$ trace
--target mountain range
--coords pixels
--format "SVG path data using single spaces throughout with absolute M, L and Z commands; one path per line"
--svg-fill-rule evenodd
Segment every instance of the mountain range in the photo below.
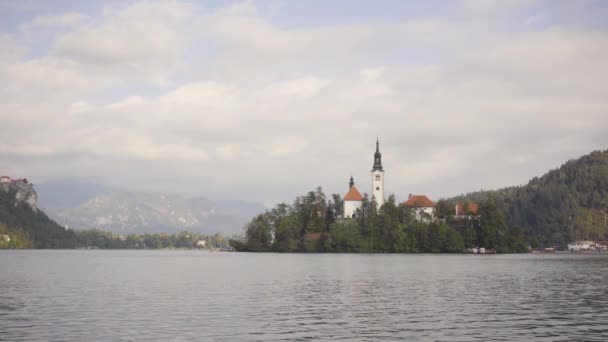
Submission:
M 37 184 L 36 188 L 39 207 L 60 224 L 72 229 L 100 229 L 123 234 L 161 232 L 173 233 L 185 230 L 207 234 L 219 233 L 226 235 L 239 234 L 243 232 L 243 226 L 256 214 L 267 209 L 260 203 L 235 200 L 212 200 L 202 197 L 191 198 L 170 193 L 135 191 L 114 188 L 84 181 L 59 180 Z

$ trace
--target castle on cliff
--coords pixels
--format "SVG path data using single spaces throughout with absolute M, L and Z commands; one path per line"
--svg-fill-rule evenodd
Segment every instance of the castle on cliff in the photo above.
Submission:
M 0 191 L 3 191 L 7 193 L 14 192 L 15 199 L 17 203 L 21 202 L 25 203 L 29 206 L 35 211 L 37 211 L 37 195 L 33 188 L 33 185 L 25 178 L 18 179 L 14 179 L 8 176 L 0 176 Z

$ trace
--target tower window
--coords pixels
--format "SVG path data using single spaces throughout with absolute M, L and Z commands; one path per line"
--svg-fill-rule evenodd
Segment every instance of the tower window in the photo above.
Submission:
M 381 179 L 381 177 L 378 173 L 375 177 L 376 182 L 377 181 L 380 181 Z
M 376 187 L 376 190 L 380 190 L 380 188 L 378 187 Z

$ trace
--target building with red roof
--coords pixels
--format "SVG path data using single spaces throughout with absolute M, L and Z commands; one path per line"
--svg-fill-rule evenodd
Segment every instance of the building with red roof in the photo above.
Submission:
M 435 210 L 436 204 L 425 195 L 414 195 L 410 194 L 405 202 L 402 203 L 402 205 L 411 209 L 414 213 L 416 220 L 427 222 L 434 220 L 435 216 Z
M 354 184 L 354 180 L 351 175 L 349 185 L 349 189 L 345 196 L 343 200 L 344 206 L 344 218 L 352 218 L 356 217 L 356 211 L 361 208 L 363 197 Z
M 474 218 L 478 216 L 479 207 L 477 203 L 467 203 L 463 204 L 461 203 L 457 203 L 454 208 L 454 217 L 457 219 L 469 219 Z

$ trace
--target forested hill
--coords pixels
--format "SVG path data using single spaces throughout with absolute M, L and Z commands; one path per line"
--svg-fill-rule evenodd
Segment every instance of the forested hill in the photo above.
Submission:
M 11 184 L 3 183 L 0 187 L 0 235 L 2 235 L 2 239 L 0 239 L 0 247 L 17 248 L 75 248 L 78 244 L 78 239 L 76 235 L 72 230 L 68 230 L 59 225 L 48 217 L 44 212 L 36 208 L 35 202 L 23 200 L 26 198 L 35 200 L 36 196 L 33 187 L 19 184 Z M 3 236 L 8 236 L 8 240 Z
M 505 188 L 500 190 L 475 192 L 450 199 L 450 202 L 466 201 L 477 202 L 492 201 L 505 213 L 509 226 L 521 226 L 529 240 L 535 239 L 544 244 L 550 244 L 555 243 L 563 245 L 569 241 L 580 240 L 608 240 L 608 230 L 606 226 L 606 210 L 608 210 L 608 150 L 605 151 L 596 151 L 575 160 L 570 160 L 557 169 L 550 171 L 541 177 L 536 177 L 523 186 Z

